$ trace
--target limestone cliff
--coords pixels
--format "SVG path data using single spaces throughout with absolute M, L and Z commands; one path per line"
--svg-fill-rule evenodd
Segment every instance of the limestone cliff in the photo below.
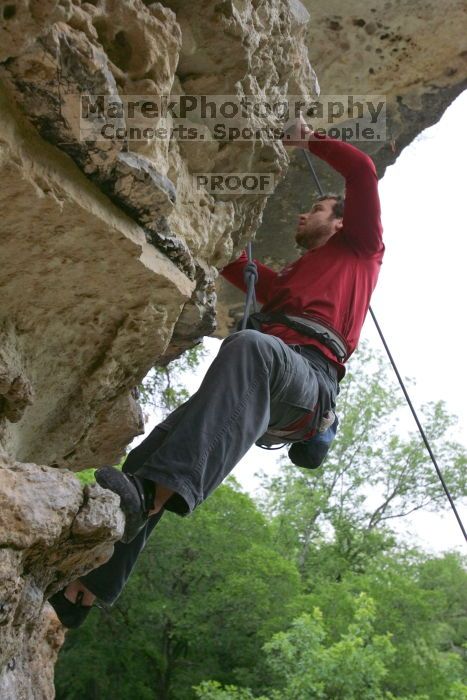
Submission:
M 215 282 L 217 271 L 258 228 L 265 202 L 264 196 L 215 197 L 192 184 L 191 172 L 235 171 L 285 174 L 288 159 L 280 143 L 266 138 L 255 142 L 194 144 L 165 140 L 86 139 L 80 129 L 79 97 L 82 93 L 123 100 L 126 95 L 205 94 L 241 96 L 258 92 L 316 94 L 316 80 L 308 59 L 305 41 L 307 16 L 300 3 L 283 0 L 252 2 L 144 2 L 140 0 L 20 0 L 0 3 L 0 150 L 2 222 L 1 226 L 0 405 L 0 693 L 1 699 L 53 697 L 52 668 L 61 635 L 43 599 L 110 555 L 113 542 L 121 536 L 122 516 L 114 499 L 98 487 L 83 489 L 70 471 L 117 461 L 132 438 L 143 430 L 141 413 L 131 391 L 156 362 L 172 357 L 215 328 Z
M 83 136 L 79 107 L 79 95 L 101 95 L 119 104 L 129 95 L 231 95 L 237 99 L 254 94 L 303 96 L 305 107 L 318 91 L 315 67 L 324 93 L 387 93 L 389 139 L 371 150 L 381 171 L 424 126 L 434 122 L 466 83 L 465 8 L 462 2 L 360 0 L 349 8 L 340 1 L 278 0 L 168 0 L 159 3 L 148 0 L 7 0 L 0 3 L 0 196 L 2 205 L 0 303 L 0 700 L 53 698 L 53 665 L 63 634 L 44 598 L 108 557 L 123 528 L 122 515 L 114 497 L 97 486 L 83 488 L 71 472 L 116 461 L 132 438 L 143 430 L 141 413 L 132 390 L 156 362 L 166 361 L 216 329 L 216 272 L 259 230 L 260 251 L 277 261 L 288 257 L 288 246 L 279 243 L 279 234 L 300 197 L 308 196 L 309 187 L 300 161 L 294 157 L 286 180 L 289 159 L 280 142 L 266 136 L 251 142 L 97 139 Z M 272 173 L 279 184 L 273 201 L 260 194 L 214 195 L 194 184 L 192 173 Z M 235 297 L 222 291 L 221 318 L 226 323 Z M 254 126 L 281 126 L 280 116 L 259 116 Z M 123 114 L 118 125 L 127 127 Z

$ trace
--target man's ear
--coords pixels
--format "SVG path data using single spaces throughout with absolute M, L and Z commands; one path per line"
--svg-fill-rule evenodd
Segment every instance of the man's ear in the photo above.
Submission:
M 343 229 L 343 218 L 339 218 L 335 220 L 336 224 L 336 233 L 340 233 Z

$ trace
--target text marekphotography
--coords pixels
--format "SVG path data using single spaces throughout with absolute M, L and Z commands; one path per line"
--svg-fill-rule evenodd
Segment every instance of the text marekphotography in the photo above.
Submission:
M 283 98 L 260 96 L 204 95 L 95 95 L 83 94 L 78 97 L 80 140 L 85 141 L 141 141 L 162 140 L 235 142 L 240 141 L 256 141 L 265 142 L 284 139 L 284 128 L 303 114 L 308 126 L 319 135 L 324 135 L 348 141 L 386 141 L 386 98 L 382 95 L 338 95 L 322 96 L 318 99 L 311 96 L 287 96 Z

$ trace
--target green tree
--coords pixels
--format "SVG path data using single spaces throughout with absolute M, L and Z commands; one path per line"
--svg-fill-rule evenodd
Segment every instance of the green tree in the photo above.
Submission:
M 326 630 L 320 610 L 315 608 L 312 615 L 306 613 L 294 621 L 289 631 L 276 634 L 265 647 L 268 663 L 275 678 L 278 689 L 274 689 L 271 694 L 272 700 L 308 700 L 312 698 L 323 698 L 337 700 L 378 700 L 384 697 L 380 684 L 387 673 L 386 663 L 395 651 L 388 635 L 380 636 L 374 634 L 372 623 L 375 615 L 373 601 L 363 594 L 357 598 L 354 619 L 339 640 L 331 644 L 326 644 Z
M 307 596 L 309 606 L 319 606 L 326 620 L 329 638 L 336 642 L 345 631 L 352 617 L 355 598 L 363 591 L 375 601 L 374 631 L 380 635 L 391 634 L 395 654 L 387 664 L 388 672 L 384 685 L 385 690 L 396 695 L 426 694 L 431 700 L 442 700 L 448 696 L 453 681 L 467 682 L 467 660 L 463 644 L 466 640 L 467 608 L 467 579 L 466 562 L 458 555 L 450 554 L 434 559 L 413 550 L 400 550 L 371 557 L 364 572 L 348 571 L 339 581 L 327 577 L 317 567 L 315 585 Z M 321 548 L 321 562 L 326 570 L 326 558 L 329 552 Z
M 299 575 L 294 565 L 275 551 L 269 525 L 250 498 L 239 491 L 234 482 L 229 486 L 223 486 L 187 521 L 170 514 L 164 516 L 147 546 L 125 591 L 111 612 L 94 612 L 84 627 L 69 633 L 57 667 L 56 685 L 58 700 L 80 700 L 99 698 L 132 699 L 183 700 L 194 697 L 191 687 L 207 677 L 214 677 L 225 683 L 253 686 L 257 683 L 257 663 L 262 645 L 272 634 L 286 625 L 300 590 Z
M 323 467 L 312 471 L 285 466 L 282 475 L 263 479 L 264 493 L 263 506 L 266 513 L 275 519 L 278 545 L 286 552 L 293 553 L 302 571 L 313 568 L 316 563 L 313 553 L 331 541 L 334 551 L 334 576 L 342 576 L 346 568 L 363 569 L 371 554 L 393 546 L 395 540 L 389 524 L 419 509 L 437 511 L 446 509 L 447 501 L 436 473 L 418 433 L 410 432 L 402 433 L 401 424 L 411 420 L 399 390 L 388 373 L 381 354 L 370 353 L 364 344 L 352 362 L 342 387 L 339 403 L 340 426 L 337 439 Z M 445 478 L 455 499 L 467 495 L 467 450 L 450 438 L 455 420 L 447 411 L 442 401 L 424 406 L 423 412 L 425 429 L 442 466 Z
M 220 683 L 216 681 L 203 681 L 199 686 L 195 688 L 196 696 L 199 700 L 271 700 L 263 695 L 260 697 L 254 695 L 250 689 L 246 689 L 231 685 L 224 686 Z
M 360 594 L 354 601 L 355 608 L 353 618 L 339 639 L 333 643 L 328 640 L 324 618 L 319 608 L 314 608 L 312 614 L 306 613 L 295 619 L 288 631 L 276 633 L 270 642 L 264 645 L 266 661 L 271 673 L 266 696 L 262 695 L 260 700 L 397 700 L 429 700 L 429 695 L 394 695 L 383 688 L 388 672 L 388 664 L 396 651 L 389 634 L 379 635 L 374 632 L 375 606 L 370 597 Z M 256 700 L 251 691 L 232 686 L 224 688 L 217 682 L 206 682 L 195 688 L 198 700 Z M 464 687 L 457 680 L 450 688 L 458 690 Z
M 184 383 L 187 374 L 192 373 L 197 369 L 200 363 L 206 356 L 207 352 L 203 345 L 199 344 L 183 353 L 180 357 L 164 365 L 157 365 L 148 373 L 139 387 L 139 399 L 143 407 L 160 410 L 164 414 L 171 412 L 189 398 L 189 393 Z

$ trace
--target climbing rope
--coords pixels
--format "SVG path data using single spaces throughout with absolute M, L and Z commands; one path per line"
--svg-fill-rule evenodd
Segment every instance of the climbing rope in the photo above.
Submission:
M 247 248 L 248 261 L 244 268 L 244 280 L 247 290 L 243 317 L 241 324 L 241 330 L 245 330 L 247 325 L 251 305 L 253 302 L 253 309 L 256 314 L 257 308 L 255 292 L 255 287 L 258 277 L 258 271 L 252 255 L 252 245 L 249 241 Z
M 423 441 L 434 466 L 445 493 L 447 497 L 458 523 L 465 540 L 467 541 L 467 533 L 450 492 L 439 467 L 435 456 L 408 392 L 393 357 L 373 310 L 370 305 L 369 311 L 393 369 L 395 373 L 408 405 L 411 411 Z M 304 149 L 303 152 L 316 186 L 320 196 L 325 194 L 314 167 L 311 156 L 308 150 Z
M 369 311 L 393 369 L 395 373 L 425 446 L 431 459 L 448 500 L 456 518 L 465 540 L 467 543 L 467 533 L 450 492 L 427 437 L 393 357 L 380 326 L 370 305 Z M 258 272 L 252 256 L 252 247 L 250 242 L 248 245 L 248 262 L 245 267 L 244 274 L 245 283 L 247 288 L 247 294 L 244 314 L 241 327 L 242 329 L 246 328 L 250 308 L 252 300 L 254 300 L 254 307 L 256 312 L 255 288 L 255 284 L 258 278 Z M 304 149 L 303 152 L 311 173 L 317 190 L 320 196 L 325 194 L 314 167 L 311 156 L 308 150 Z
M 423 441 L 434 465 L 436 471 L 459 525 L 465 540 L 467 541 L 467 533 L 461 519 L 449 490 L 443 476 L 422 425 L 419 419 L 403 380 L 400 374 L 375 315 L 370 306 L 369 310 L 374 323 L 400 385 L 413 416 Z

